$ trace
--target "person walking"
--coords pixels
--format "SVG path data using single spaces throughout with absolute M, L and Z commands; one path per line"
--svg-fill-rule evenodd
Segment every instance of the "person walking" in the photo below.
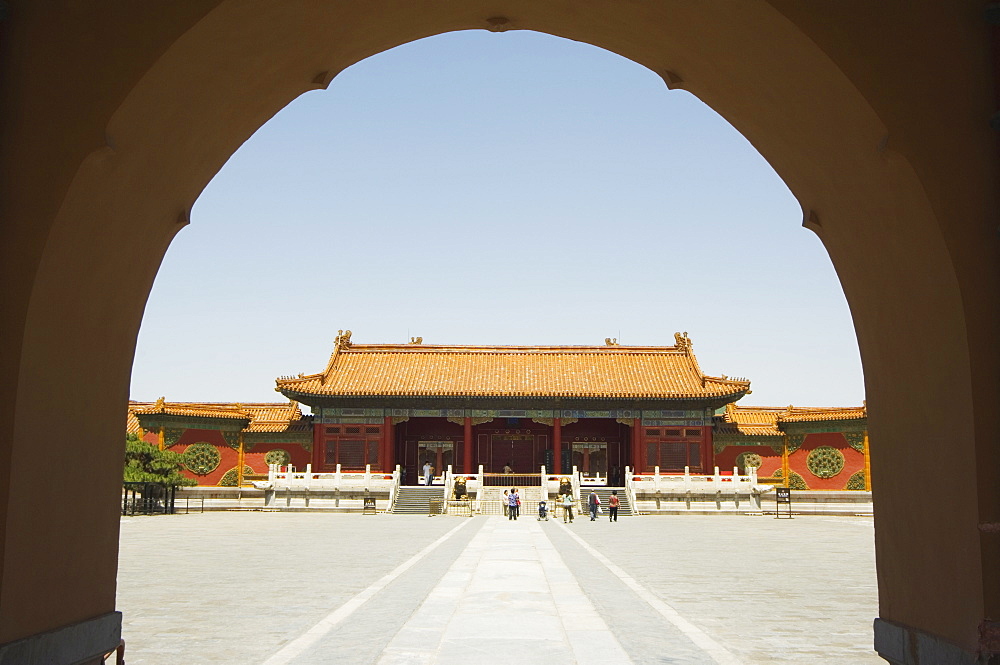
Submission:
M 618 512 L 620 504 L 620 500 L 617 494 L 617 490 L 612 490 L 611 495 L 609 498 L 609 521 L 617 522 Z
M 516 488 L 512 488 L 509 495 L 508 512 L 508 520 L 517 520 L 519 512 L 520 500 L 517 489 Z
M 509 491 L 505 489 L 503 492 L 502 501 L 502 508 L 504 516 L 508 516 L 509 510 Z
M 564 493 L 561 502 L 563 513 L 564 523 L 573 523 L 573 499 L 571 493 Z
M 590 521 L 596 521 L 600 503 L 600 499 L 595 490 L 592 490 L 588 498 L 588 504 L 590 515 Z
M 424 486 L 430 486 L 432 481 L 432 476 L 433 468 L 428 460 L 423 466 Z

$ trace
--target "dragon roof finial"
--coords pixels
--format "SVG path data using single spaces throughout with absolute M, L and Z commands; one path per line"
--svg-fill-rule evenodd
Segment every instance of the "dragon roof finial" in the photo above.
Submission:
M 352 345 L 351 338 L 352 334 L 352 330 L 338 330 L 338 334 L 335 340 L 335 346 L 337 350 L 347 349 Z

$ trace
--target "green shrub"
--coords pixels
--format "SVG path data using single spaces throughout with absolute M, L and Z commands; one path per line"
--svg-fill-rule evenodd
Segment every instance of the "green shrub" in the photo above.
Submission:
M 126 438 L 126 451 L 123 478 L 124 482 L 153 482 L 179 486 L 190 486 L 197 485 L 196 481 L 181 474 L 184 467 L 182 455 L 168 450 L 159 450 L 158 446 L 140 440 L 136 434 L 129 433 Z

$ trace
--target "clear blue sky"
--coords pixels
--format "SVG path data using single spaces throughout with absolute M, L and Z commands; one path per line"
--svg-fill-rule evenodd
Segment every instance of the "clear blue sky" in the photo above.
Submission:
M 743 403 L 767 405 L 851 405 L 864 399 L 862 372 L 850 313 L 828 255 L 815 235 L 801 227 L 801 208 L 778 175 L 728 122 L 689 93 L 668 90 L 658 76 L 640 65 L 598 48 L 537 33 L 468 31 L 421 40 L 369 58 L 340 73 L 327 90 L 307 93 L 280 112 L 238 150 L 205 190 L 167 254 L 148 303 L 133 369 L 132 398 L 145 400 L 244 401 L 284 399 L 273 391 L 275 376 L 322 370 L 338 329 L 352 329 L 356 343 L 401 342 L 419 334 L 427 344 L 601 344 L 607 336 L 635 345 L 671 345 L 674 331 L 688 331 L 704 372 L 749 377 L 754 392 Z

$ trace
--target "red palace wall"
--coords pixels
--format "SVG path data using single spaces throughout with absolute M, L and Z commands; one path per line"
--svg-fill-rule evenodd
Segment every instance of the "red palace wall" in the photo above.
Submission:
M 383 471 L 385 452 L 384 448 L 385 422 L 381 421 L 366 423 L 315 423 L 314 428 L 314 451 L 307 461 L 311 461 L 314 471 L 330 472 L 335 470 L 338 463 L 342 465 L 341 471 L 363 471 L 366 464 L 370 466 L 372 471 Z
M 715 466 L 718 466 L 721 474 L 732 474 L 733 467 L 737 466 L 736 459 L 741 453 L 753 453 L 761 457 L 762 465 L 758 471 L 758 477 L 770 477 L 782 468 L 782 454 L 769 446 L 734 446 L 730 445 L 715 455 Z
M 865 469 L 865 461 L 863 453 L 851 447 L 843 433 L 833 433 L 815 433 L 807 434 L 801 447 L 789 455 L 789 470 L 800 475 L 810 490 L 845 490 L 852 474 Z M 761 457 L 763 463 L 758 472 L 759 477 L 772 477 L 782 469 L 782 455 L 767 446 L 728 446 L 721 452 L 716 454 L 715 463 L 723 474 L 731 474 L 738 455 L 745 452 L 755 453 Z M 809 469 L 807 462 L 810 452 L 822 446 L 831 447 L 839 451 L 844 457 L 844 467 L 837 475 L 825 479 L 813 474 Z
M 221 432 L 217 430 L 186 429 L 176 444 L 168 449 L 181 455 L 192 444 L 202 442 L 207 443 L 215 447 L 220 456 L 220 463 L 214 471 L 204 475 L 199 475 L 187 470 L 182 471 L 183 475 L 197 481 L 199 486 L 216 486 L 226 472 L 237 467 L 239 458 L 239 452 L 227 444 Z M 284 448 L 291 456 L 291 464 L 299 469 L 304 469 L 311 459 L 311 453 L 297 443 L 264 443 L 256 445 L 244 455 L 244 464 L 252 469 L 254 474 L 265 475 L 269 470 L 264 456 L 271 450 Z M 143 435 L 143 440 L 154 445 L 158 445 L 158 434 L 154 431 L 148 431 Z
M 551 449 L 553 444 L 553 427 L 541 423 L 537 423 L 528 418 L 497 418 L 492 421 L 473 426 L 473 452 L 474 466 L 483 465 L 486 473 L 501 473 L 505 464 L 512 463 L 515 473 L 537 473 L 545 461 L 545 451 Z M 509 441 L 504 441 L 503 437 L 511 437 Z M 518 437 L 531 437 L 529 440 Z
M 487 472 L 500 473 L 506 460 L 500 455 L 493 460 L 489 459 L 493 436 L 533 436 L 531 459 L 520 459 L 516 461 L 535 473 L 541 465 L 546 463 L 546 451 L 553 449 L 553 427 L 527 418 L 497 418 L 472 427 L 472 468 L 476 470 L 481 463 Z M 442 418 L 412 418 L 394 427 L 395 462 L 404 468 L 408 481 L 418 477 L 423 461 L 416 458 L 416 449 L 421 441 L 451 441 L 454 445 L 453 470 L 464 470 L 464 426 Z M 610 419 L 583 419 L 561 427 L 561 451 L 569 450 L 575 441 L 583 443 L 602 441 L 608 444 L 608 467 L 622 467 L 631 464 L 629 446 L 631 428 Z
M 630 451 L 631 427 L 622 424 L 610 419 L 582 419 L 577 422 L 566 425 L 561 428 L 561 450 L 570 450 L 574 443 L 588 443 L 588 439 L 592 441 L 603 441 L 607 443 L 607 457 L 608 471 L 612 476 L 616 475 L 620 478 L 625 466 L 631 466 Z
M 253 468 L 253 473 L 262 475 L 268 473 L 268 467 L 265 457 L 270 450 L 285 449 L 291 456 L 290 464 L 300 470 L 304 470 L 311 461 L 311 452 L 296 443 L 259 443 L 244 454 L 244 464 Z
M 850 446 L 842 433 L 813 433 L 806 435 L 803 445 L 789 456 L 789 469 L 801 476 L 811 490 L 844 490 L 852 474 L 865 469 L 864 455 Z M 419 477 L 420 461 L 416 459 L 416 442 L 423 440 L 454 442 L 453 468 L 458 471 L 464 468 L 464 427 L 443 418 L 414 418 L 394 427 L 394 462 L 404 467 L 410 480 Z M 563 426 L 561 450 L 569 450 L 574 442 L 601 441 L 608 442 L 608 469 L 638 464 L 631 459 L 631 428 L 612 420 L 588 419 Z M 700 438 L 685 437 L 688 442 L 700 441 L 703 454 L 712 461 L 702 472 L 710 474 L 717 465 L 722 474 L 731 474 L 738 455 L 745 452 L 759 455 L 763 461 L 758 476 L 773 477 L 782 467 L 782 455 L 768 446 L 728 446 L 712 456 L 709 428 L 696 428 L 701 430 Z M 202 442 L 212 445 L 220 454 L 220 463 L 216 469 L 204 476 L 186 470 L 182 473 L 204 486 L 216 486 L 226 472 L 237 467 L 239 456 L 238 451 L 229 446 L 219 430 L 186 429 L 178 441 L 170 450 L 181 454 L 192 444 Z M 537 458 L 534 467 L 544 463 L 544 450 L 552 448 L 552 427 L 522 418 L 515 423 L 499 419 L 473 427 L 473 468 L 488 461 L 479 459 L 479 448 L 491 435 L 518 432 L 536 436 Z M 296 443 L 259 443 L 244 454 L 244 463 L 257 475 L 267 474 L 266 454 L 271 450 L 284 449 L 290 454 L 292 465 L 301 470 L 313 461 L 313 453 Z M 844 468 L 839 474 L 827 479 L 816 476 L 808 468 L 807 461 L 810 451 L 822 446 L 834 447 L 844 456 Z M 142 439 L 155 445 L 159 442 L 156 431 L 147 431 Z M 642 452 L 646 451 L 647 443 L 666 439 L 642 436 Z M 372 471 L 380 471 L 380 466 L 373 464 Z M 321 443 L 319 454 L 324 454 Z
M 814 433 L 807 435 L 802 446 L 797 450 L 789 455 L 789 466 L 790 470 L 802 476 L 809 488 L 819 490 L 845 490 L 849 479 L 856 472 L 865 469 L 864 455 L 850 446 L 842 433 Z M 843 470 L 832 478 L 824 479 L 816 476 L 807 468 L 807 459 L 810 452 L 821 446 L 829 446 L 838 450 L 843 454 L 845 462 Z
M 685 465 L 689 467 L 692 474 L 711 473 L 715 470 L 711 467 L 719 462 L 713 460 L 712 449 L 712 426 L 667 425 L 651 426 L 643 425 L 640 430 L 640 454 L 643 460 L 634 462 L 636 469 L 641 472 L 650 473 L 659 465 L 661 474 L 683 474 Z
M 188 470 L 182 471 L 184 475 L 197 481 L 199 485 L 217 485 L 227 470 L 237 467 L 239 459 L 238 450 L 234 449 L 227 444 L 221 432 L 216 430 L 186 429 L 176 444 L 170 447 L 170 451 L 183 454 L 190 445 L 201 442 L 207 443 L 214 446 L 220 454 L 220 463 L 216 469 L 206 475 L 197 475 Z
M 452 463 L 453 471 L 458 472 L 464 468 L 464 426 L 450 421 L 445 418 L 412 418 L 396 425 L 394 429 L 395 445 L 395 463 L 401 466 L 406 474 L 407 482 L 414 482 L 420 477 L 423 460 L 417 459 L 417 449 L 420 441 L 450 441 L 453 445 L 454 455 Z M 444 468 L 435 470 L 439 474 L 443 472 Z M 473 459 L 475 459 L 475 447 L 473 447 Z M 436 465 L 436 460 L 431 460 L 432 464 Z

